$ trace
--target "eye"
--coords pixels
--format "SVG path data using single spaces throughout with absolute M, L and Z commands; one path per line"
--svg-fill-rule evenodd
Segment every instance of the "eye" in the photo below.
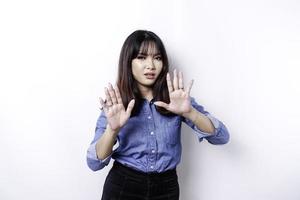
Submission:
M 161 56 L 156 56 L 155 59 L 161 61 L 162 60 Z
M 137 59 L 141 59 L 142 60 L 146 59 L 146 56 L 140 55 L 139 56 L 138 54 Z

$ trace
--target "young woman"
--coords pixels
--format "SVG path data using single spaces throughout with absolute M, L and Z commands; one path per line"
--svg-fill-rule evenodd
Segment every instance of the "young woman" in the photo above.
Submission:
M 115 161 L 106 179 L 103 189 L 102 200 L 111 200 L 115 199 L 124 200 L 179 200 L 179 188 L 176 171 L 176 166 L 180 163 L 181 153 L 181 123 L 184 122 L 194 130 L 199 140 L 207 139 L 211 144 L 226 144 L 229 139 L 229 134 L 224 124 L 209 113 L 190 96 L 190 92 L 193 81 L 185 88 L 183 82 L 183 74 L 174 70 L 173 74 L 169 74 L 168 58 L 163 43 L 157 35 L 150 31 L 138 30 L 128 36 L 123 45 L 120 55 L 117 82 L 114 88 L 110 83 L 105 89 L 105 100 L 100 98 L 102 112 L 97 122 L 94 138 L 87 152 L 87 164 L 94 171 L 99 170 L 108 165 L 112 157 Z

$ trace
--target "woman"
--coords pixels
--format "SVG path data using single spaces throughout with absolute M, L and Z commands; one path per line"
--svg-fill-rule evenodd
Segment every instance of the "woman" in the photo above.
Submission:
M 123 45 L 120 55 L 117 83 L 114 87 L 110 84 L 105 89 L 105 100 L 100 98 L 102 112 L 97 122 L 94 138 L 88 150 L 87 157 L 88 166 L 94 171 L 99 170 L 108 165 L 112 157 L 115 161 L 106 179 L 103 190 L 102 200 L 118 199 L 123 200 L 152 200 L 179 200 L 179 188 L 176 171 L 176 166 L 180 163 L 181 153 L 181 121 L 194 129 L 200 142 L 205 138 L 212 144 L 226 144 L 229 139 L 229 134 L 223 123 L 210 114 L 189 95 L 193 81 L 184 89 L 182 73 L 175 70 L 170 78 L 167 54 L 161 39 L 154 32 L 138 30 L 128 36 Z

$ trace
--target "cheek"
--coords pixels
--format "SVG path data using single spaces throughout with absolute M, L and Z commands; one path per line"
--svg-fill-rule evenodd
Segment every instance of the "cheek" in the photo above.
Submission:
M 137 63 L 133 61 L 131 66 L 133 75 L 137 75 L 136 74 L 138 70 L 138 64 Z
M 156 65 L 156 67 L 160 74 L 160 72 L 161 72 L 163 67 L 163 63 L 162 62 L 158 62 Z
M 142 70 L 140 63 L 134 62 L 132 62 L 132 73 L 134 78 L 137 79 L 140 75 L 142 72 L 141 68 Z
M 132 74 L 134 79 L 136 80 L 138 78 L 138 74 L 136 70 L 132 69 Z

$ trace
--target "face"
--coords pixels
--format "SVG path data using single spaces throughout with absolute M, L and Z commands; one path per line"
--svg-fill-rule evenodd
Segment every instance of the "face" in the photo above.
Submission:
M 152 45 L 151 42 L 148 46 L 147 51 L 144 51 L 140 50 L 140 51 L 136 58 L 132 60 L 132 72 L 134 77 L 137 82 L 140 89 L 145 88 L 150 88 L 155 82 L 157 78 L 162 70 L 163 66 L 162 58 L 159 52 L 158 52 L 154 43 Z M 141 46 L 141 49 L 143 49 L 143 46 Z

